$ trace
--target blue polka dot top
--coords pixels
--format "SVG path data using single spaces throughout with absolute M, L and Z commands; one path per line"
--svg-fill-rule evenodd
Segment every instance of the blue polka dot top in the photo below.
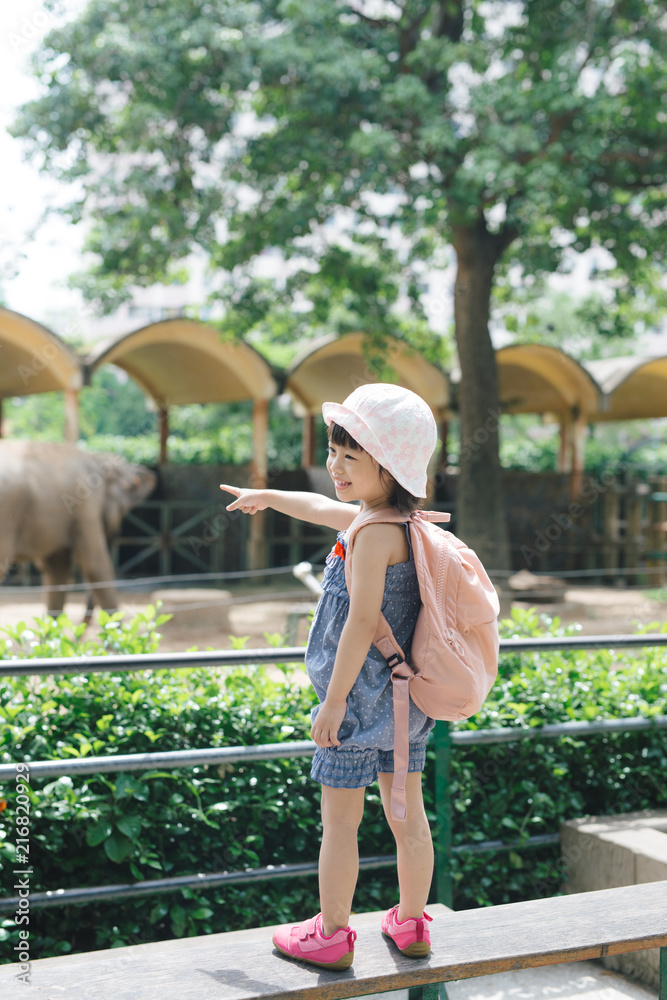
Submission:
M 347 699 L 347 713 L 338 734 L 342 749 L 369 749 L 392 750 L 394 743 L 393 701 L 391 672 L 380 652 L 371 645 L 359 675 Z M 320 701 L 324 700 L 333 669 L 338 643 L 349 612 L 349 596 L 345 580 L 344 560 L 346 552 L 345 532 L 339 532 L 336 544 L 327 557 L 322 585 L 323 593 L 318 604 L 309 634 L 305 659 L 308 675 Z M 419 589 L 414 558 L 410 549 L 410 560 L 387 567 L 382 611 L 409 663 L 409 650 L 420 605 Z M 409 743 L 417 744 L 425 741 L 434 723 L 410 701 Z M 311 714 L 314 720 L 318 710 L 317 705 Z

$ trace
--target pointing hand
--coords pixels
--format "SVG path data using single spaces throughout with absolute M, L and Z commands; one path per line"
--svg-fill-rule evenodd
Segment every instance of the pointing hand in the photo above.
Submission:
M 238 509 L 247 514 L 253 514 L 259 511 L 266 509 L 268 505 L 264 491 L 251 489 L 241 488 L 223 484 L 220 484 L 220 489 L 230 493 L 238 498 L 225 508 L 229 511 Z

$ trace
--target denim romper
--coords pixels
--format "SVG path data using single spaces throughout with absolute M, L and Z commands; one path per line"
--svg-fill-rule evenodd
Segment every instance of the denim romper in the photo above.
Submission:
M 372 645 L 347 700 L 347 712 L 338 733 L 339 747 L 316 748 L 310 776 L 322 784 L 335 787 L 355 788 L 368 786 L 375 781 L 379 772 L 393 772 L 394 723 L 391 672 L 380 652 Z M 349 612 L 349 596 L 345 580 L 344 563 L 346 548 L 345 532 L 339 532 L 336 544 L 327 557 L 322 585 L 323 593 L 317 606 L 308 639 L 305 659 L 308 675 L 321 703 L 326 695 L 342 630 Z M 382 610 L 409 662 L 409 650 L 420 605 L 419 587 L 411 547 L 409 560 L 387 567 Z M 411 701 L 409 712 L 409 771 L 423 771 L 425 762 L 425 743 L 434 722 Z M 311 714 L 313 721 L 319 709 L 316 705 Z

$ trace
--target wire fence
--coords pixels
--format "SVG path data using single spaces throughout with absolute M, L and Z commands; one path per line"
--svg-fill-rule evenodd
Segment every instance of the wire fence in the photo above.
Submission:
M 91 590 L 106 588 L 127 589 L 163 586 L 170 583 L 215 582 L 227 580 L 269 577 L 292 574 L 293 566 L 289 566 L 224 572 L 177 574 L 120 579 L 91 583 L 75 583 L 49 586 L 41 585 L 1 585 L 0 594 L 7 595 L 41 594 L 48 591 L 71 592 L 87 592 Z
M 146 670 L 209 666 L 236 666 L 262 663 L 303 662 L 305 658 L 305 648 L 301 646 L 236 650 L 209 650 L 205 651 L 141 654 L 115 654 L 94 656 L 43 658 L 24 660 L 18 658 L 0 661 L 0 676 L 14 676 L 60 674 L 75 674 L 132 670 Z M 500 641 L 500 654 L 516 653 L 618 648 L 639 648 L 667 645 L 667 632 L 630 635 L 615 634 L 583 636 L 504 639 Z
M 49 586 L 37 584 L 14 585 L 10 583 L 0 584 L 0 596 L 14 596 L 39 595 L 49 592 L 86 593 L 97 589 L 112 588 L 117 590 L 156 589 L 172 584 L 206 583 L 215 584 L 219 582 L 289 575 L 293 572 L 293 565 L 245 570 L 157 575 L 142 577 L 124 578 L 92 583 L 83 582 Z M 664 568 L 660 566 L 639 565 L 631 567 L 596 568 L 569 570 L 530 571 L 537 581 L 545 579 L 562 581 L 603 577 L 616 578 L 658 575 L 664 573 Z M 517 570 L 493 570 L 494 579 L 509 578 L 515 575 Z M 316 564 L 311 568 L 318 573 L 323 571 L 325 564 Z M 628 589 L 640 591 L 647 588 L 643 585 L 636 585 Z M 510 589 L 519 600 L 521 592 Z M 667 560 L 667 551 L 664 555 Z

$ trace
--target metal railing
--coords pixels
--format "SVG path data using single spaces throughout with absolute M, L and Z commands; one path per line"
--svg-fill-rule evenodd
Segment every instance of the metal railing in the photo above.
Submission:
M 17 658 L 0 661 L 0 676 L 11 676 L 69 674 L 209 666 L 235 666 L 262 663 L 303 662 L 305 658 L 305 646 L 252 649 L 140 654 L 114 654 L 95 656 L 40 658 L 25 660 Z M 506 639 L 500 641 L 500 654 L 515 653 L 561 651 L 574 651 L 584 649 L 642 648 L 667 645 L 667 633 L 646 633 L 635 635 L 612 634 L 604 635 Z
M 589 721 L 577 721 L 541 726 L 515 726 L 476 730 L 451 731 L 446 723 L 437 723 L 434 732 L 436 756 L 435 799 L 437 812 L 436 849 L 436 880 L 438 900 L 451 906 L 452 888 L 449 860 L 454 854 L 465 852 L 479 853 L 558 844 L 558 832 L 510 841 L 494 840 L 453 846 L 449 797 L 451 747 L 577 735 L 586 736 L 602 732 L 623 732 L 667 728 L 667 716 Z M 313 755 L 316 746 L 308 740 L 247 747 L 218 747 L 175 751 L 28 762 L 31 777 L 132 771 L 278 759 Z M 212 651 L 189 653 L 147 654 L 4 661 L 0 665 L 0 675 L 12 676 L 205 666 L 235 666 L 259 663 L 302 662 L 305 656 L 304 646 L 263 649 Z M 90 902 L 104 899 L 135 897 L 189 887 L 210 888 L 221 885 L 316 874 L 317 862 L 262 867 L 239 872 L 201 873 L 120 885 L 86 887 L 31 893 L 31 906 L 50 906 Z M 500 654 L 604 648 L 647 648 L 667 645 L 667 633 L 649 633 L 641 635 L 618 635 L 501 640 Z M 386 868 L 396 864 L 395 856 L 360 858 L 361 870 Z M 0 900 L 0 912 L 16 910 L 19 897 Z M 0 779 L 15 776 L 16 763 L 0 765 Z

